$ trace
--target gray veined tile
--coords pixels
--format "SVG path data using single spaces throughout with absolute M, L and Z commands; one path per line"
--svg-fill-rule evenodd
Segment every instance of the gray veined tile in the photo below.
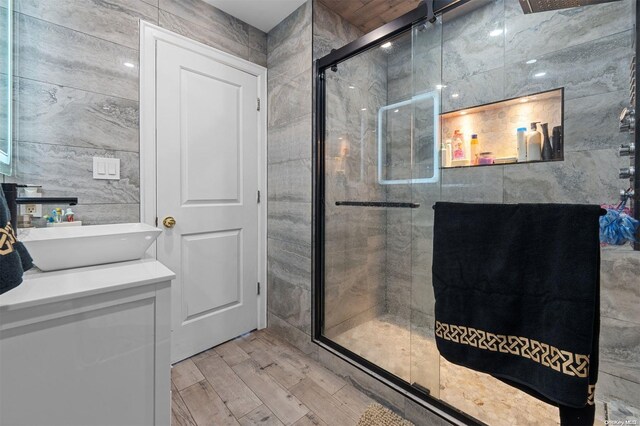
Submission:
M 266 66 L 266 53 L 253 49 L 233 38 L 229 38 L 226 34 L 222 34 L 218 32 L 215 26 L 205 26 L 193 23 L 177 15 L 160 10 L 159 15 L 159 25 L 162 27 L 202 43 L 221 50 L 262 66 Z
M 632 381 L 640 384 L 640 324 L 637 324 L 604 317 L 602 317 L 600 328 L 600 347 L 599 370 L 624 379 Z
M 565 161 L 558 161 L 504 166 L 504 202 L 509 203 L 527 202 L 554 203 L 569 203 L 608 204 L 617 203 L 620 183 L 618 176 L 618 169 L 624 165 L 627 160 L 620 159 L 614 149 L 573 152 L 565 152 Z
M 269 275 L 273 278 L 310 291 L 311 275 L 311 258 L 310 247 L 306 245 L 302 246 L 289 242 L 278 240 L 268 239 L 267 257 L 268 269 Z
M 557 88 L 564 87 L 566 100 L 623 90 L 628 90 L 629 82 L 629 69 L 631 58 L 633 54 L 632 45 L 634 31 L 626 31 L 542 55 L 537 57 L 537 62 L 533 64 L 527 64 L 523 61 L 506 65 L 504 72 L 505 98 L 510 98 Z
M 290 242 L 303 246 L 311 246 L 311 203 L 280 202 L 276 201 L 270 201 L 268 207 L 267 229 L 269 238 Z
M 501 100 L 505 98 L 504 85 L 504 68 L 498 68 L 489 71 L 473 75 L 460 80 L 450 80 L 446 74 L 442 75 L 445 86 L 441 92 L 441 103 L 443 112 L 447 112 L 451 111 L 485 104 Z M 452 97 L 455 93 L 458 97 Z
M 13 138 L 20 141 L 86 147 L 113 150 L 139 152 L 139 133 L 138 102 L 122 98 L 108 96 L 67 87 L 24 79 L 17 79 L 15 94 L 17 108 L 15 115 L 17 120 Z
M 510 1 L 505 2 L 506 41 L 505 50 L 505 62 L 510 63 L 524 61 L 536 58 L 547 53 L 564 49 L 624 31 L 633 29 L 635 16 L 633 0 L 623 0 L 605 4 L 585 6 L 531 14 L 524 14 L 518 2 Z
M 493 31 L 504 31 L 504 19 L 503 0 L 495 0 L 488 2 L 478 2 L 481 7 L 451 19 L 445 15 L 442 27 L 442 76 L 448 80 L 460 80 L 479 73 L 502 67 L 504 63 L 504 33 L 497 34 Z
M 281 45 L 287 45 L 290 40 L 302 36 L 302 33 L 309 31 L 306 36 L 311 37 L 312 9 L 311 1 L 307 1 L 285 18 L 267 34 L 267 50 L 271 60 L 272 55 L 277 54 L 277 50 L 279 50 Z
M 629 407 L 640 408 L 640 383 L 638 383 L 628 380 L 600 371 L 598 377 L 598 381 L 596 385 L 596 399 L 607 402 L 621 402 Z
M 268 310 L 288 323 L 308 334 L 311 334 L 311 291 L 279 279 L 271 274 L 269 274 L 268 281 L 268 289 L 269 293 L 268 302 Z
M 267 319 L 269 331 L 273 332 L 277 336 L 281 337 L 289 343 L 297 348 L 304 353 L 313 357 L 317 354 L 318 346 L 311 341 L 311 336 L 288 323 L 271 312 L 268 312 Z
M 629 246 L 619 247 L 609 247 L 601 249 L 601 314 L 607 317 L 640 324 L 640 313 L 637 308 L 640 304 L 640 286 L 634 284 L 638 279 L 638 271 L 640 271 L 640 252 L 634 251 Z
M 453 202 L 501 203 L 503 200 L 503 166 L 490 166 L 492 167 L 464 168 L 446 169 L 442 171 L 442 200 Z
M 629 104 L 628 90 L 623 90 L 574 99 L 571 99 L 565 102 L 564 111 L 564 136 L 565 140 L 564 151 L 573 151 L 615 148 L 621 144 L 630 142 L 632 135 L 628 133 L 620 133 L 619 128 L 619 117 L 621 110 Z
M 268 116 L 268 126 L 278 126 L 295 121 L 299 117 L 304 116 L 311 113 L 312 109 L 312 72 L 310 67 L 298 75 L 290 79 L 284 77 L 277 79 L 269 79 L 268 86 L 268 101 L 271 106 L 270 109 L 273 113 Z
M 313 6 L 313 58 L 317 59 L 328 54 L 332 49 L 336 49 L 345 45 L 363 35 L 363 33 L 358 29 L 336 13 L 330 10 L 320 1 L 314 1 Z
M 27 78 L 133 100 L 138 100 L 138 51 L 54 24 L 21 14 L 16 14 L 17 50 L 16 75 Z M 124 65 L 125 61 L 134 64 L 133 69 Z
M 304 115 L 294 122 L 278 126 L 273 126 L 268 129 L 268 148 L 267 152 L 268 158 L 268 164 L 272 164 L 297 159 L 311 159 L 312 137 L 312 115 Z
M 308 68 L 312 62 L 311 46 L 312 42 L 311 7 L 308 1 L 297 9 L 270 31 L 267 38 L 268 54 L 269 78 L 291 78 L 296 76 Z
M 80 204 L 72 208 L 75 214 L 76 220 L 81 220 L 84 225 L 94 225 L 118 223 L 135 223 L 140 222 L 140 204 Z
M 16 179 L 20 182 L 42 185 L 45 196 L 77 196 L 80 204 L 100 204 L 111 203 L 120 204 L 139 203 L 139 155 L 135 153 L 118 151 L 108 151 L 85 148 L 21 142 L 18 146 L 18 157 L 16 165 Z M 92 176 L 93 156 L 108 157 L 120 158 L 121 180 L 94 180 Z
M 259 36 L 260 32 L 256 29 L 251 29 L 250 25 L 201 0 L 160 0 L 159 5 L 161 10 L 180 17 L 185 20 L 203 27 L 207 28 L 225 38 L 248 47 L 251 47 L 261 52 L 266 53 L 266 36 Z
M 312 189 L 311 176 L 312 175 L 310 159 L 297 159 L 268 165 L 268 198 L 270 201 L 291 202 L 311 202 Z
M 135 49 L 139 49 L 139 20 L 143 20 L 153 23 L 157 23 L 158 15 L 158 8 L 139 0 L 110 0 L 106 1 L 88 0 L 20 0 L 15 3 L 15 10 L 21 13 L 116 43 Z

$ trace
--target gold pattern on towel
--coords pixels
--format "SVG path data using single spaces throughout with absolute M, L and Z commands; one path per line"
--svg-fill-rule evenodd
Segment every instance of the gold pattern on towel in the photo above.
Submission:
M 13 245 L 15 244 L 16 240 L 13 228 L 11 227 L 11 223 L 7 222 L 6 228 L 0 228 L 0 255 L 8 255 L 14 251 Z
M 589 384 L 588 391 L 588 395 L 587 404 L 590 405 L 594 405 L 595 403 L 595 384 Z
M 567 375 L 585 378 L 589 376 L 589 355 L 577 354 L 525 337 L 496 334 L 486 331 L 464 326 L 442 323 L 436 320 L 435 334 L 439 338 L 489 351 L 505 353 L 519 356 L 530 359 L 535 362 Z

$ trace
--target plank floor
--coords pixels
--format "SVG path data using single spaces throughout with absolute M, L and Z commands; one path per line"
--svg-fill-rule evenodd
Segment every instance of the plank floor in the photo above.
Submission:
M 373 400 L 286 342 L 267 330 L 254 332 L 201 353 L 174 365 L 172 369 L 172 426 L 266 425 L 271 426 L 294 425 L 337 426 L 356 425 L 359 418 Z

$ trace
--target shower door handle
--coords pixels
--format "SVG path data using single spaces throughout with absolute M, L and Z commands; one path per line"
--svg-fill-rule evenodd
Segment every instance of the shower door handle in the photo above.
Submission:
M 370 207 L 376 207 L 399 208 L 419 208 L 421 204 L 410 202 L 387 202 L 365 201 L 336 201 L 335 204 L 337 206 L 347 206 Z

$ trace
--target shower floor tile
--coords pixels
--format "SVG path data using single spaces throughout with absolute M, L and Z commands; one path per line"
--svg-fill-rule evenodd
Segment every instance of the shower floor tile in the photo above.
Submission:
M 492 426 L 537 425 L 559 425 L 558 409 L 540 401 L 519 390 L 507 385 L 491 376 L 452 364 L 439 356 L 433 337 L 419 332 L 410 333 L 409 321 L 392 315 L 383 315 L 359 325 L 337 336 L 333 340 L 348 349 L 362 356 L 410 383 L 416 383 L 429 389 L 432 396 L 437 397 L 464 412 Z M 605 424 L 600 420 L 596 424 Z

